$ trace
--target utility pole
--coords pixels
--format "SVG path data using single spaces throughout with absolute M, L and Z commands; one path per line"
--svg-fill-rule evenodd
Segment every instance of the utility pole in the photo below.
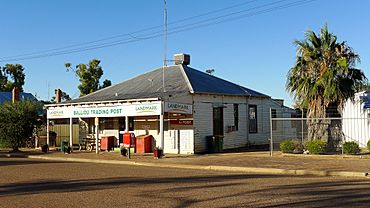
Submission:
M 51 82 L 47 81 L 47 85 L 48 95 L 47 100 L 50 101 L 50 83 Z
M 164 153 L 164 109 L 165 89 L 165 69 L 167 66 L 167 55 L 166 57 L 167 51 L 167 17 L 166 0 L 164 0 L 164 42 L 164 58 L 162 71 L 163 85 L 163 95 L 161 103 L 161 109 L 162 107 L 161 113 L 159 117 L 160 123 L 160 132 L 161 148 Z
M 162 72 L 163 92 L 165 92 L 165 69 L 167 66 L 167 13 L 166 4 L 166 0 L 164 0 L 164 56 L 163 67 Z

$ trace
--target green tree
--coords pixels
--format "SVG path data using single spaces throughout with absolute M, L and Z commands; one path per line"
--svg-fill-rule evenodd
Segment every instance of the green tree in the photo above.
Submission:
M 2 71 L 0 66 L 0 91 L 4 91 L 7 81 L 7 75 L 6 77 L 5 73 L 3 73 L 3 69 Z
M 78 88 L 80 92 L 80 96 L 83 96 L 91 93 L 103 88 L 111 85 L 111 84 L 110 80 L 105 80 L 101 86 L 100 83 L 100 78 L 101 78 L 103 74 L 103 70 L 101 66 L 99 65 L 101 61 L 97 59 L 91 59 L 88 64 L 80 64 L 76 65 L 76 70 L 75 70 L 71 67 L 71 63 L 66 63 L 65 66 L 67 69 L 67 71 L 70 70 L 74 71 L 77 77 L 79 78 L 80 84 Z
M 362 90 L 370 90 L 370 83 L 368 83 L 364 84 L 364 86 L 362 88 Z
M 111 81 L 107 79 L 106 78 L 103 82 L 103 85 L 99 88 L 102 89 L 104 88 L 112 85 Z
M 23 86 L 25 83 L 25 77 L 24 68 L 22 65 L 18 64 L 6 64 L 5 66 L 1 68 L 0 77 L 0 91 L 11 91 L 14 87 L 18 87 L 22 92 L 23 90 Z
M 326 110 L 328 106 L 336 106 L 339 113 L 341 113 L 345 102 L 348 98 L 353 97 L 354 93 L 358 91 L 368 81 L 362 71 L 355 66 L 359 60 L 359 55 L 354 52 L 345 42 L 337 42 L 337 37 L 328 31 L 327 24 L 320 31 L 318 35 L 310 29 L 306 33 L 306 39 L 294 42 L 297 48 L 296 62 L 293 67 L 289 70 L 286 87 L 289 92 L 293 95 L 297 106 L 301 109 L 307 109 L 307 115 L 309 123 L 309 137 L 319 139 L 323 137 L 328 126 L 323 119 L 312 119 L 315 118 L 326 118 Z
M 42 106 L 38 103 L 27 100 L 13 103 L 9 102 L 0 105 L 0 138 L 2 144 L 7 144 L 14 149 L 12 151 L 18 151 L 18 148 L 25 146 L 27 141 L 30 141 L 38 128 L 43 124 L 43 118 L 37 115 L 42 111 Z

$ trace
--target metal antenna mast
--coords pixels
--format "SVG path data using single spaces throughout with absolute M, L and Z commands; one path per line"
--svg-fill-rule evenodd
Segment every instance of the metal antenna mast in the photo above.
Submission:
M 165 69 L 167 66 L 167 13 L 166 4 L 166 0 L 164 0 L 164 59 L 162 72 L 163 84 L 163 92 L 165 92 Z
M 48 80 L 47 83 L 48 96 L 47 100 L 50 101 L 50 83 Z

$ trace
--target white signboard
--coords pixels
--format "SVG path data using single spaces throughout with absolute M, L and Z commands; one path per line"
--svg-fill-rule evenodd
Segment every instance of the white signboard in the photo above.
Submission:
M 191 114 L 193 113 L 192 109 L 192 105 L 188 104 L 177 103 L 169 102 L 165 102 L 165 112 L 176 113 L 187 114 Z
M 114 106 L 105 107 L 101 106 L 97 107 L 64 107 L 52 109 L 47 109 L 47 118 L 77 118 L 82 117 L 80 118 L 103 117 L 113 117 L 136 116 L 141 116 L 160 115 L 162 111 L 161 110 L 161 102 L 153 102 L 149 103 L 133 104 L 128 105 Z

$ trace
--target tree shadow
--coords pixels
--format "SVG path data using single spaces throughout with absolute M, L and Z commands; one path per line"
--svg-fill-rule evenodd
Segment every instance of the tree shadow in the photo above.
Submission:
M 310 205 L 310 207 L 369 207 L 370 203 L 370 181 L 354 180 L 340 180 L 342 181 L 324 182 L 317 182 L 301 184 L 287 185 L 283 185 L 276 187 L 280 190 L 300 198 L 304 197 L 307 199 L 291 202 L 281 203 L 265 207 L 300 207 Z
M 370 203 L 370 181 L 343 179 L 345 180 L 332 181 L 333 178 L 325 177 L 329 182 L 311 182 L 288 185 L 275 185 L 268 188 L 261 188 L 255 187 L 251 189 L 247 189 L 243 188 L 239 191 L 232 193 L 226 193 L 219 195 L 208 195 L 200 199 L 195 199 L 191 197 L 178 197 L 178 204 L 176 207 L 202 206 L 213 201 L 226 201 L 224 206 L 218 204 L 218 207 L 369 207 Z M 147 198 L 169 200 L 174 200 L 172 195 L 167 196 L 168 193 L 188 191 L 192 189 L 203 190 L 201 189 L 216 188 L 221 191 L 228 186 L 234 188 L 238 186 L 246 186 L 246 184 L 239 181 L 241 179 L 256 179 L 266 177 L 263 175 L 243 175 L 243 176 L 234 177 L 228 181 L 223 181 L 226 183 L 218 184 L 210 183 L 209 185 L 203 186 L 194 185 L 190 186 L 173 188 L 160 190 L 159 195 L 149 191 L 144 194 Z M 230 204 L 236 198 L 243 200 L 243 198 L 252 198 L 257 195 L 260 202 L 246 202 Z M 290 176 L 270 175 L 270 179 L 283 180 Z M 310 178 L 308 177 L 294 176 L 289 177 L 295 178 Z M 324 177 L 317 177 L 323 179 Z M 294 198 L 293 200 L 288 198 Z
M 27 159 L 15 160 L 14 159 L 10 160 L 2 159 L 0 157 L 0 167 L 5 166 L 23 165 L 27 165 L 42 164 L 48 164 L 65 163 L 67 162 L 50 161 L 31 160 Z
M 248 178 L 265 178 L 278 177 L 280 176 L 264 175 L 256 175 L 235 174 L 231 175 L 214 175 L 206 176 L 176 177 L 168 177 L 164 178 L 152 177 L 148 178 L 130 177 L 118 177 L 94 179 L 72 180 L 47 180 L 32 182 L 15 183 L 0 185 L 0 196 L 12 196 L 45 193 L 74 192 L 109 189 L 113 187 L 122 186 L 135 185 L 133 186 L 144 185 L 171 184 L 173 183 L 184 184 L 187 186 L 174 188 L 168 191 L 172 191 L 187 190 L 195 188 L 200 189 L 204 188 L 217 187 L 221 188 L 225 186 L 232 186 L 238 184 L 239 182 L 232 183 L 233 180 L 238 180 Z M 212 184 L 208 184 L 210 182 L 222 182 L 225 184 L 218 185 Z M 203 184 L 205 183 L 209 185 L 206 186 L 199 186 L 199 183 Z M 187 184 L 195 184 L 189 187 Z M 162 193 L 166 192 L 164 189 Z
M 247 206 L 256 207 L 367 207 L 370 203 L 370 181 L 356 179 L 325 177 L 310 177 L 279 175 L 253 174 L 225 174 L 214 172 L 216 174 L 208 175 L 159 177 L 152 176 L 146 177 L 113 177 L 93 179 L 85 179 L 67 180 L 69 179 L 33 181 L 17 183 L 0 184 L 0 197 L 15 196 L 24 196 L 36 194 L 80 192 L 121 188 L 128 189 L 126 188 L 143 186 L 146 189 L 140 189 L 140 193 L 131 193 L 139 197 L 145 196 L 147 199 L 167 201 L 169 200 L 176 201 L 176 207 L 200 206 L 217 201 L 225 201 L 225 204 L 217 204 L 217 207 L 245 207 Z M 34 164 L 35 161 L 27 160 L 20 160 L 18 161 L 9 161 L 6 165 L 15 165 Z M 207 193 L 200 197 L 195 197 L 188 194 L 194 192 L 199 193 Z M 39 163 L 56 163 L 53 161 L 37 161 Z M 259 186 L 259 183 L 269 183 L 266 181 L 275 181 L 272 183 Z M 209 193 L 215 189 L 221 193 L 213 194 Z M 239 198 L 241 202 L 235 202 L 235 198 Z M 258 199 L 263 199 L 265 200 L 255 201 L 254 197 Z M 175 195 L 172 193 L 187 193 Z M 223 190 L 233 190 L 229 192 Z M 4 165 L 1 161 L 0 165 Z M 299 179 L 298 182 L 294 179 Z

